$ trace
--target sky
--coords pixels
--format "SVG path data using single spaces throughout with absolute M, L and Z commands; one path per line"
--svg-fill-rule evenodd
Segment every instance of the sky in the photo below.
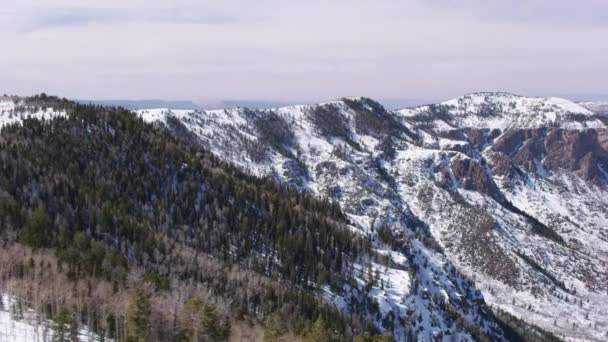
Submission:
M 608 99 L 608 1 L 604 0 L 315 0 L 172 0 L 2 0 L 0 11 L 0 93 L 27 95 L 42 92 L 73 98 L 100 99 L 160 99 L 208 101 L 224 99 L 259 99 L 277 101 L 316 101 L 348 96 L 365 96 L 388 101 L 436 101 L 475 91 L 505 91 L 534 96 L 560 96 L 578 99 Z

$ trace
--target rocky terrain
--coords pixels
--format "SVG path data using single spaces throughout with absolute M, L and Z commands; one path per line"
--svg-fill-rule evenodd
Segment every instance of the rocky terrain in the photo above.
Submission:
M 560 98 L 530 98 L 504 93 L 473 93 L 442 103 L 388 112 L 378 102 L 365 98 L 350 98 L 309 106 L 293 106 L 268 110 L 237 108 L 211 111 L 143 110 L 138 112 L 144 120 L 168 126 L 175 132 L 207 146 L 217 155 L 256 175 L 270 175 L 297 188 L 336 200 L 349 215 L 355 228 L 372 239 L 377 249 L 394 255 L 410 271 L 409 276 L 394 276 L 398 269 L 381 269 L 386 287 L 372 289 L 369 294 L 378 300 L 383 315 L 379 322 L 388 317 L 411 320 L 419 337 L 443 336 L 450 326 L 441 318 L 442 302 L 449 303 L 476 324 L 484 320 L 484 307 L 473 308 L 463 303 L 462 299 L 483 298 L 495 311 L 499 310 L 572 340 L 604 340 L 608 334 L 607 303 L 608 209 L 608 130 L 602 118 L 580 105 Z M 331 299 L 348 310 L 348 305 L 332 294 Z M 481 323 L 482 329 L 491 329 L 491 324 Z

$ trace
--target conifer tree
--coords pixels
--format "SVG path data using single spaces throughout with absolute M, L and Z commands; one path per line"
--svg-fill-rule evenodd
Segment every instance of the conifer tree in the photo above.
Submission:
M 36 248 L 46 247 L 49 242 L 49 221 L 46 210 L 43 206 L 40 206 L 31 213 L 27 221 L 22 234 L 22 241 L 26 244 Z
M 327 325 L 326 321 L 321 314 L 304 337 L 304 342 L 334 342 L 338 340 L 334 334 L 330 330 Z
M 150 305 L 149 296 L 146 291 L 140 288 L 136 288 L 132 293 L 127 310 L 127 329 L 128 333 L 127 340 L 130 342 L 142 342 L 147 341 L 148 331 L 148 325 L 150 313 Z

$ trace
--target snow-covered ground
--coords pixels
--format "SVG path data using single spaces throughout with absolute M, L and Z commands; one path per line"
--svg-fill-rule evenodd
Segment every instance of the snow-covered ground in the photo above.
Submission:
M 374 163 L 382 153 L 377 148 L 380 142 L 376 137 L 356 133 L 355 120 L 356 113 L 342 101 L 334 101 L 324 104 L 337 107 L 345 118 L 353 139 L 362 147 L 358 150 L 350 147 L 348 142 L 339 137 L 328 138 L 321 136 L 309 117 L 311 106 L 291 106 L 272 110 L 290 123 L 297 145 L 292 155 L 300 155 L 302 163 L 311 171 L 302 186 L 303 190 L 331 197 L 340 202 L 352 221 L 354 230 L 364 235 L 370 233 L 375 236 L 380 223 L 389 225 L 397 234 L 411 234 L 408 219 L 412 214 L 403 199 L 392 185 L 380 179 L 378 167 L 392 167 L 387 162 Z M 409 265 L 404 251 L 389 251 L 378 242 L 378 253 L 389 253 L 398 267 L 388 267 L 372 264 L 373 273 L 378 272 L 380 281 L 365 294 L 378 303 L 380 315 L 377 321 L 380 329 L 387 331 L 382 321 L 391 320 L 396 338 L 405 338 L 406 333 L 399 321 L 407 318 L 415 330 L 412 334 L 422 339 L 430 339 L 450 329 L 454 332 L 453 322 L 446 319 L 445 313 L 435 299 L 441 303 L 447 295 L 460 298 L 469 286 L 457 275 L 447 271 L 449 263 L 446 259 L 420 246 L 412 249 L 430 256 L 426 258 L 414 257 L 414 265 Z M 137 111 L 148 122 L 166 121 L 168 117 L 176 117 L 217 155 L 230 161 L 257 175 L 275 174 L 284 181 L 289 181 L 285 168 L 289 157 L 270 148 L 268 159 L 255 163 L 243 149 L 237 148 L 239 139 L 244 140 L 240 146 L 256 143 L 259 138 L 252 121 L 242 109 L 237 108 L 218 111 L 178 111 L 163 109 Z M 339 307 L 348 308 L 348 300 L 338 293 L 326 296 Z M 361 265 L 358 290 L 365 287 L 365 265 Z M 462 316 L 474 324 L 479 324 L 479 317 L 462 312 Z M 412 274 L 410 268 L 430 270 L 423 276 Z M 414 282 L 420 283 L 416 292 L 411 291 Z M 356 290 L 347 288 L 345 292 L 349 295 Z M 482 323 L 487 329 L 491 329 L 491 323 Z M 336 153 L 337 148 L 345 150 L 344 154 Z M 467 334 L 460 332 L 461 337 L 468 340 Z M 432 280 L 427 279 L 427 275 L 437 278 Z M 370 228 L 376 217 L 378 221 Z M 475 299 L 471 297 L 469 302 L 474 303 Z
M 42 319 L 32 310 L 21 304 L 8 294 L 2 294 L 0 297 L 0 341 L 5 342 L 48 342 L 55 341 L 54 336 L 55 329 L 57 329 L 57 323 L 46 319 Z M 78 330 L 78 338 L 80 342 L 100 341 L 101 338 L 83 327 Z M 65 331 L 69 331 L 68 327 L 66 327 Z M 105 341 L 112 341 L 106 338 Z
M 468 142 L 453 138 L 438 137 L 435 132 L 463 128 L 483 128 L 500 130 L 551 127 L 579 130 L 606 127 L 592 112 L 572 102 L 557 98 L 532 98 L 500 93 L 475 93 L 435 105 L 430 127 L 418 118 L 429 114 L 429 105 L 393 112 L 406 128 L 416 132 L 418 140 L 402 135 L 393 139 L 396 152 L 394 160 L 383 160 L 378 164 L 395 182 L 387 181 L 372 161 L 381 156 L 378 137 L 357 133 L 355 113 L 345 102 L 335 101 L 330 103 L 338 107 L 350 126 L 351 137 L 361 148 L 352 148 L 341 138 L 321 136 L 309 117 L 311 106 L 293 106 L 258 112 L 257 116 L 273 111 L 289 122 L 297 143 L 297 152 L 310 174 L 302 189 L 335 198 L 349 215 L 356 231 L 374 236 L 382 223 L 388 225 L 397 233 L 409 234 L 417 228 L 408 218 L 417 217 L 427 224 L 431 234 L 445 250 L 445 257 L 426 249 L 427 258 L 414 257 L 414 265 L 407 263 L 404 252 L 397 252 L 407 267 L 419 268 L 424 264 L 444 275 L 434 277 L 432 282 L 420 269 L 412 273 L 395 269 L 378 269 L 392 287 L 383 289 L 375 287 L 367 294 L 377 300 L 383 317 L 391 313 L 405 318 L 409 309 L 423 321 L 415 327 L 420 338 L 430 338 L 429 331 L 447 331 L 449 324 L 437 316 L 442 311 L 424 297 L 450 298 L 461 308 L 458 298 L 466 291 L 476 292 L 475 288 L 463 286 L 460 292 L 453 289 L 462 273 L 475 281 L 482 297 L 490 304 L 569 339 L 601 340 L 608 322 L 603 316 L 608 297 L 598 284 L 605 284 L 606 236 L 608 196 L 605 189 L 594 188 L 574 174 L 567 173 L 543 179 L 531 174 L 530 181 L 508 188 L 499 177 L 493 177 L 502 194 L 518 208 L 553 228 L 570 244 L 566 247 L 536 235 L 525 218 L 504 208 L 489 195 L 462 189 L 449 170 L 454 160 L 471 158 L 486 159 L 485 150 L 475 151 Z M 282 172 L 289 158 L 270 147 L 268 159 L 258 162 L 251 160 L 245 151 L 235 148 L 234 138 L 221 139 L 236 130 L 246 142 L 259 141 L 251 120 L 244 119 L 243 109 L 207 112 L 155 110 L 138 111 L 149 122 L 163 121 L 162 116 L 176 116 L 219 156 L 231 161 L 258 175 L 273 174 L 288 182 L 290 177 Z M 522 254 L 540 265 L 565 286 L 565 290 L 557 287 L 523 258 Z M 464 310 L 460 313 L 479 326 L 479 316 Z M 342 297 L 332 294 L 339 308 L 346 305 Z M 374 240 L 379 251 L 387 250 L 378 240 Z M 343 147 L 345 154 L 337 155 L 335 147 Z M 417 282 L 422 290 L 414 291 L 411 284 Z M 470 220 L 477 220 L 474 227 L 466 227 Z M 423 251 L 412 244 L 408 251 Z
M 33 119 L 48 120 L 52 119 L 56 117 L 61 117 L 66 115 L 65 110 L 55 110 L 52 108 L 44 108 L 46 109 L 38 108 L 34 109 L 30 107 L 26 106 L 21 103 L 16 103 L 10 99 L 0 97 L 0 128 L 6 125 L 18 123 L 22 122 L 25 119 L 29 118 Z
M 484 128 L 505 130 L 512 127 L 523 128 L 533 128 L 557 126 L 569 129 L 579 129 L 604 127 L 603 123 L 594 116 L 593 112 L 575 103 L 565 99 L 553 97 L 542 98 L 526 97 L 505 93 L 473 93 L 455 99 L 449 100 L 433 106 L 436 113 L 441 114 L 431 119 L 436 130 L 448 130 L 460 127 Z M 406 117 L 415 117 L 428 112 L 430 108 L 428 105 L 412 108 L 403 109 L 397 112 Z

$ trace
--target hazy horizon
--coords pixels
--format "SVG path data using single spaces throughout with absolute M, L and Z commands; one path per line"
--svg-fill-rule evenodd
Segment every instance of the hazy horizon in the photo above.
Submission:
M 73 99 L 84 103 L 91 102 L 101 104 L 118 105 L 133 109 L 169 108 L 174 109 L 217 109 L 235 107 L 243 107 L 274 108 L 298 104 L 314 104 L 339 99 L 340 97 L 335 98 L 317 99 L 275 100 L 276 99 L 213 99 L 207 100 L 185 99 L 154 99 L 138 98 L 130 99 L 126 98 L 122 99 Z M 447 101 L 453 98 L 404 99 L 393 99 L 371 98 L 389 109 L 397 109 Z M 536 97 L 558 97 L 567 99 L 574 102 L 597 101 L 608 101 L 608 95 L 594 95 L 586 96 L 584 95 L 572 96 L 556 94 L 534 95 L 524 94 L 515 94 L 518 95 Z

